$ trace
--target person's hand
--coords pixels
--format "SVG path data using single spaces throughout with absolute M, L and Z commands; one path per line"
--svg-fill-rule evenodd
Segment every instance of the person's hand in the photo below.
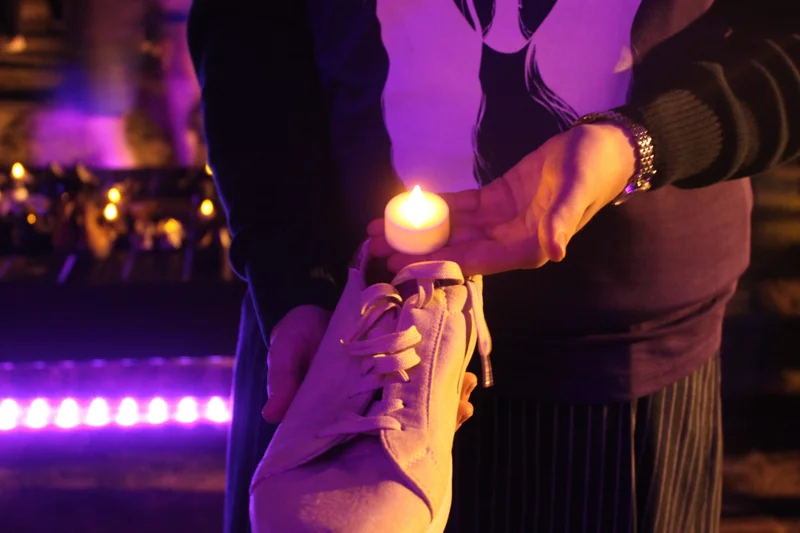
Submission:
M 268 422 L 277 424 L 282 420 L 300 386 L 327 328 L 331 313 L 321 307 L 310 305 L 305 305 L 292 308 L 276 325 L 271 332 L 270 348 L 268 352 L 268 371 L 267 382 L 268 400 L 262 411 L 263 418 Z M 473 415 L 474 409 L 468 399 L 479 381 L 474 373 L 466 372 L 462 382 L 461 393 L 457 414 L 457 429 Z
M 463 423 L 473 416 L 474 410 L 473 405 L 469 402 L 470 396 L 478 384 L 478 378 L 474 373 L 466 372 L 462 382 L 461 395 L 458 410 L 456 431 L 460 428 Z
M 562 261 L 569 241 L 598 211 L 617 197 L 635 172 L 635 152 L 627 133 L 614 124 L 594 124 L 579 126 L 556 135 L 502 176 L 483 188 L 442 195 L 451 209 L 451 237 L 446 247 L 426 256 L 410 256 L 394 252 L 385 240 L 383 219 L 373 221 L 368 228 L 371 255 L 388 258 L 389 269 L 394 272 L 413 262 L 432 260 L 449 260 L 459 264 L 465 275 L 488 274 L 520 269 L 536 268 L 549 261 Z
M 268 422 L 277 424 L 282 420 L 300 386 L 327 329 L 331 314 L 328 310 L 314 305 L 303 305 L 291 309 L 272 329 L 270 335 L 270 344 L 267 359 L 267 384 L 268 400 L 262 411 L 263 418 Z

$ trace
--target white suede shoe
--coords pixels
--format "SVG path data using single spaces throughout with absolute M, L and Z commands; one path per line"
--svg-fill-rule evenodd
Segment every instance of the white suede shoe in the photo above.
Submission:
M 363 270 L 353 269 L 326 334 L 305 379 L 256 472 L 251 487 L 251 520 L 254 533 L 439 533 L 443 531 L 450 511 L 452 484 L 452 448 L 462 381 L 477 342 L 482 357 L 484 386 L 490 386 L 492 378 L 488 360 L 491 344 L 482 309 L 482 278 L 464 279 L 457 264 L 450 262 L 420 262 L 399 272 L 391 284 L 380 283 L 365 287 Z M 398 290 L 411 292 L 405 299 Z

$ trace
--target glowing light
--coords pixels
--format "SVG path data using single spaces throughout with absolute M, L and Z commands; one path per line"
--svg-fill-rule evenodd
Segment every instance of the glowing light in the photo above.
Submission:
M 87 410 L 86 417 L 86 424 L 93 427 L 100 427 L 108 425 L 110 422 L 110 410 L 107 402 L 102 398 L 94 398 L 91 402 Z
M 132 397 L 126 397 L 119 404 L 113 417 L 107 399 L 97 397 L 85 403 L 73 398 L 66 398 L 51 405 L 59 405 L 55 409 L 43 398 L 37 398 L 25 407 L 17 400 L 9 398 L 0 401 L 0 431 L 33 429 L 38 431 L 46 428 L 77 431 L 89 428 L 109 428 L 112 422 L 121 427 L 142 426 L 158 427 L 174 422 L 184 425 L 192 425 L 203 422 L 215 425 L 224 425 L 231 421 L 231 406 L 227 400 L 219 396 L 213 396 L 202 401 L 192 397 L 183 397 L 175 404 L 161 396 L 148 400 L 137 400 Z M 140 411 L 140 405 L 147 405 L 146 412 Z
M 169 218 L 164 223 L 164 231 L 167 233 L 179 232 L 182 228 L 180 222 L 172 218 Z
M 23 187 L 18 187 L 13 190 L 12 195 L 13 200 L 19 203 L 25 202 L 29 197 L 30 194 L 27 188 Z
M 114 204 L 119 203 L 121 199 L 121 193 L 119 189 L 115 187 L 113 187 L 108 191 L 107 195 L 109 202 L 113 203 Z
M 15 179 L 20 180 L 26 176 L 26 170 L 22 164 L 17 162 L 12 165 L 11 170 L 11 176 Z
M 36 223 L 37 218 L 35 214 L 31 213 L 27 215 L 26 219 L 28 223 L 28 224 L 32 225 Z
M 39 369 L 44 369 L 50 366 L 59 366 L 67 368 L 74 368 L 79 366 L 102 367 L 122 361 L 132 366 L 161 367 L 168 364 L 178 364 L 182 366 L 193 365 L 220 365 L 231 368 L 233 367 L 233 357 L 220 355 L 203 357 L 184 357 L 174 358 L 152 357 L 145 359 L 132 359 L 118 360 L 94 359 L 87 361 L 64 361 L 48 363 L 41 361 L 9 362 L 0 362 L 0 372 L 20 370 L 28 368 Z
M 113 221 L 117 219 L 118 215 L 118 210 L 115 204 L 109 202 L 106 206 L 103 212 L 105 218 L 109 221 Z
M 77 401 L 71 398 L 66 398 L 61 403 L 59 407 L 54 421 L 55 425 L 63 429 L 70 429 L 80 425 L 80 409 Z
M 122 400 L 118 408 L 117 416 L 115 420 L 118 425 L 126 427 L 134 425 L 139 421 L 138 404 L 133 398 L 127 397 Z
M 449 207 L 443 198 L 433 193 L 424 193 L 419 185 L 415 185 L 411 191 L 397 195 L 387 203 L 384 212 L 384 227 L 386 241 L 394 250 L 411 255 L 424 255 L 435 251 L 446 245 L 450 235 L 450 228 Z
M 206 217 L 209 217 L 213 215 L 215 210 L 213 202 L 208 199 L 202 201 L 199 209 L 201 214 Z
M 32 429 L 41 429 L 48 425 L 51 410 L 46 400 L 42 398 L 37 398 L 32 402 L 27 411 L 25 419 L 25 425 Z
M 160 223 L 160 229 L 171 246 L 176 249 L 180 248 L 183 242 L 184 236 L 184 230 L 182 225 L 177 219 L 170 218 Z
M 216 396 L 209 399 L 209 400 L 206 406 L 205 413 L 205 418 L 216 423 L 223 423 L 231 421 L 231 415 L 224 400 L 220 397 Z
M 148 410 L 146 418 L 149 423 L 155 425 L 162 424 L 168 421 L 169 417 L 168 407 L 167 402 L 162 398 L 158 397 L 151 400 L 148 406 Z
M 207 175 L 213 175 L 212 169 L 208 163 L 206 163 L 205 167 L 205 171 Z
M 16 428 L 21 414 L 21 410 L 17 402 L 11 399 L 4 399 L 0 404 L 0 430 L 7 431 Z
M 176 411 L 175 420 L 181 423 L 187 424 L 196 422 L 199 418 L 198 407 L 197 401 L 191 397 L 185 397 L 179 401 Z
M 431 216 L 431 205 L 418 184 L 413 189 L 404 205 L 403 213 L 408 221 L 416 228 L 420 228 Z

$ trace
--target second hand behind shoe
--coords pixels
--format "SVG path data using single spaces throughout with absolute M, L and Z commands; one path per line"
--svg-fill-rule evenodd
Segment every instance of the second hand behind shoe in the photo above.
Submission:
M 482 278 L 464 278 L 458 265 L 451 262 L 422 262 L 405 267 L 391 282 L 366 286 L 364 267 L 351 269 L 347 284 L 320 347 L 299 390 L 256 471 L 251 486 L 251 518 L 253 533 L 442 533 L 449 514 L 452 492 L 452 448 L 462 381 L 477 343 L 481 355 L 484 387 L 491 385 L 492 377 L 488 359 L 491 343 L 482 308 Z

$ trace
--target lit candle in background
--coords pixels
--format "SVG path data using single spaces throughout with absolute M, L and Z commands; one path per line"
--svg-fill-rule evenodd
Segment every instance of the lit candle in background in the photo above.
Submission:
M 440 197 L 431 193 L 424 193 L 418 185 L 410 192 L 402 193 L 391 200 L 387 205 L 385 211 L 385 236 L 390 246 L 399 252 L 414 255 L 422 255 L 438 250 L 446 244 L 450 234 L 449 209 L 445 201 Z
M 11 176 L 17 180 L 21 180 L 26 177 L 27 171 L 21 163 L 17 162 L 12 165 L 11 170 Z
M 103 213 L 105 218 L 109 221 L 113 221 L 117 219 L 118 215 L 118 210 L 115 204 L 110 203 L 105 206 Z
M 115 204 L 121 202 L 121 194 L 120 189 L 116 187 L 112 187 L 108 192 L 107 195 L 109 202 Z

